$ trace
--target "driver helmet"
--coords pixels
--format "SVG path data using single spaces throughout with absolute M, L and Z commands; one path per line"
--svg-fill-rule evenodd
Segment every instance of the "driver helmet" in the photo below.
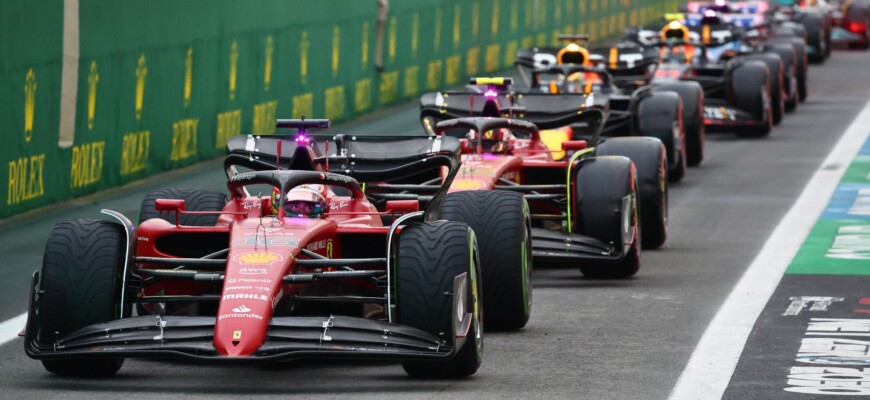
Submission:
M 722 19 L 717 11 L 710 9 L 704 11 L 702 15 L 701 22 L 702 25 L 718 25 L 722 23 Z
M 316 184 L 300 185 L 288 191 L 284 205 L 285 215 L 292 217 L 315 218 L 322 218 L 326 209 L 327 203 L 327 193 L 324 185 Z M 273 213 L 278 214 L 278 208 L 280 204 L 280 195 L 276 189 L 273 193 L 272 203 Z
M 481 142 L 483 153 L 502 154 L 507 154 L 510 150 L 510 140 L 514 138 L 514 136 L 509 129 L 501 128 L 498 129 L 488 130 L 481 135 Z M 471 141 L 477 140 L 477 132 L 471 129 L 468 133 L 467 138 Z
M 689 41 L 690 37 L 689 30 L 684 24 L 679 21 L 670 21 L 661 31 L 661 39 L 665 41 L 674 40 L 678 40 Z

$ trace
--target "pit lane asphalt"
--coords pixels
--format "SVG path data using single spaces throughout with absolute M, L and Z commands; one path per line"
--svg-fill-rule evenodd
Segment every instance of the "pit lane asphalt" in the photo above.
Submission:
M 397 363 L 301 361 L 270 367 L 202 364 L 176 361 L 128 360 L 115 379 L 81 380 L 55 377 L 24 355 L 20 337 L 0 347 L 0 398 L 181 399 L 253 396 L 260 398 L 314 397 L 331 398 L 524 398 L 665 399 L 714 313 L 835 143 L 870 96 L 870 52 L 836 52 L 825 65 L 810 67 L 810 97 L 764 140 L 740 140 L 730 134 L 708 135 L 706 158 L 700 167 L 690 169 L 684 181 L 671 186 L 669 239 L 663 249 L 643 252 L 643 266 L 636 278 L 627 280 L 585 280 L 576 269 L 536 269 L 534 277 L 534 304 L 532 320 L 521 332 L 487 334 L 483 367 L 470 379 L 433 381 L 408 379 Z M 0 322 L 25 312 L 30 273 L 40 266 L 45 241 L 54 221 L 69 217 L 100 218 L 99 208 L 112 208 L 135 218 L 144 192 L 162 187 L 195 187 L 222 189 L 226 186 L 218 159 L 85 199 L 79 199 L 27 217 L 4 221 L 0 226 Z M 361 123 L 337 129 L 343 132 L 399 133 L 419 131 L 416 102 L 365 118 Z

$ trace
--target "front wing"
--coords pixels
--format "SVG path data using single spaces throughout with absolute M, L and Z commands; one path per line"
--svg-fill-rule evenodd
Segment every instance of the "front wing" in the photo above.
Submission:
M 272 317 L 263 345 L 253 354 L 245 357 L 229 357 L 219 354 L 212 343 L 214 332 L 215 316 L 142 316 L 118 319 L 85 327 L 57 339 L 52 343 L 39 343 L 35 318 L 39 317 L 32 296 L 25 336 L 25 353 L 35 359 L 130 357 L 171 357 L 204 360 L 237 361 L 274 361 L 299 358 L 356 358 L 406 360 L 444 360 L 452 358 L 464 344 L 471 325 L 471 313 L 463 313 L 463 319 L 453 318 L 453 345 L 439 337 L 418 329 L 398 324 L 348 316 Z M 453 306 L 454 316 L 465 299 L 455 295 Z M 467 277 L 463 274 L 455 279 L 454 286 L 465 285 Z M 33 280 L 34 294 L 38 292 L 38 271 Z M 461 290 L 454 293 L 465 293 Z

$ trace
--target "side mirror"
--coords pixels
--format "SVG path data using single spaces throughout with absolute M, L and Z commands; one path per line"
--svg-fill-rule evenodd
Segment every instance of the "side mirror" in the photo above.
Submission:
M 419 211 L 419 201 L 415 200 L 388 200 L 386 203 L 386 210 L 389 214 L 391 212 L 395 213 L 406 214 Z
M 159 213 L 166 212 L 170 212 L 175 211 L 175 223 L 177 227 L 179 224 L 179 214 L 185 210 L 186 204 L 185 200 L 177 199 L 155 199 L 155 208 Z
M 587 148 L 587 140 L 571 140 L 562 142 L 562 151 L 577 151 L 582 150 Z
M 185 200 L 177 199 L 155 199 L 155 206 L 156 210 L 160 212 L 170 211 L 185 211 L 186 207 L 186 203 Z

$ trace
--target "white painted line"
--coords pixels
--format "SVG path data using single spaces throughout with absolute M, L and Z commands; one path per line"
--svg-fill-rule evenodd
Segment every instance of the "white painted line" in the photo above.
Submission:
M 78 81 L 78 70 L 80 54 L 79 9 L 79 0 L 64 0 L 63 43 L 60 109 L 59 135 L 58 146 L 62 148 L 70 148 L 74 143 Z
M 870 102 L 868 102 L 811 179 L 796 202 L 775 229 L 758 255 L 738 282 L 709 325 L 669 397 L 673 400 L 721 399 L 733 374 L 748 337 L 758 317 L 772 295 L 788 266 L 828 203 L 830 198 L 849 165 L 870 133 Z
M 17 338 L 19 333 L 23 330 L 26 324 L 27 316 L 27 312 L 17 316 L 4 322 L 0 323 L 0 346 Z

